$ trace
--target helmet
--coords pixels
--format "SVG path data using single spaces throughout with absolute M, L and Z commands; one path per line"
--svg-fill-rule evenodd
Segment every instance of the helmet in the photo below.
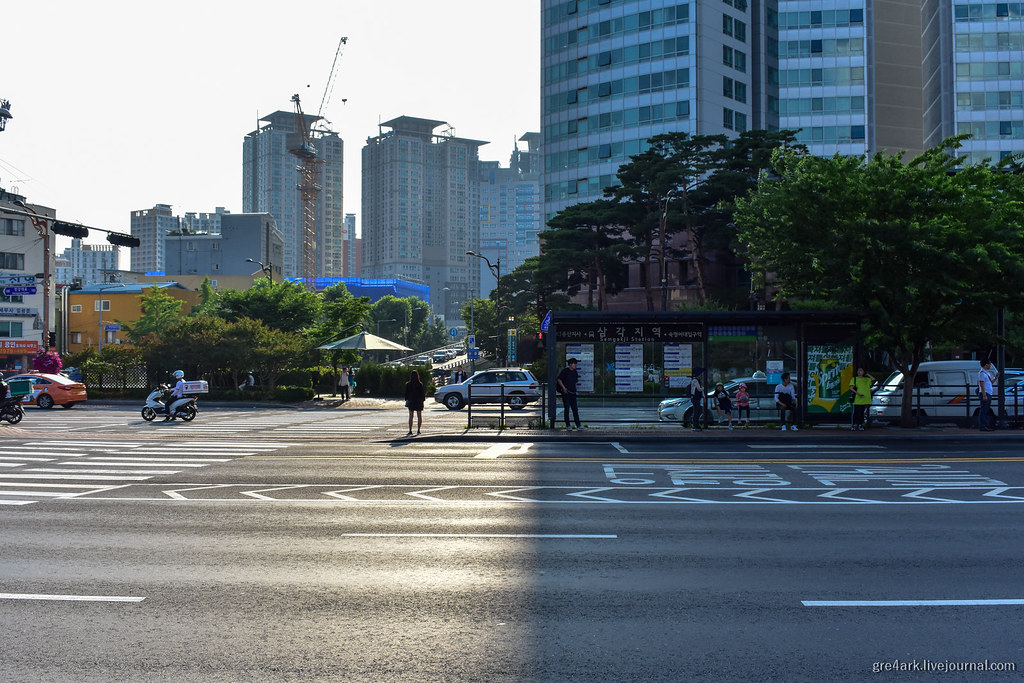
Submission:
M 173 372 L 173 377 L 176 379 L 183 379 L 185 375 L 185 373 L 181 370 L 177 370 Z

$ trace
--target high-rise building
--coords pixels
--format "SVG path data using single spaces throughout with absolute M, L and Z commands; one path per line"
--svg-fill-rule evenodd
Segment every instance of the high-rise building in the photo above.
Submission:
M 479 170 L 478 149 L 485 142 L 457 137 L 450 126 L 435 134 L 446 122 L 402 116 L 381 124 L 389 130 L 367 140 L 362 152 L 362 276 L 370 278 L 394 278 L 427 285 L 437 313 L 443 313 L 448 320 L 458 316 L 456 303 L 479 293 L 479 261 L 465 253 L 479 249 Z
M 297 113 L 278 111 L 260 119 L 258 128 L 247 135 L 243 142 L 243 213 L 269 213 L 273 215 L 284 240 L 282 272 L 285 277 L 303 277 L 303 239 L 302 200 L 299 188 L 298 158 L 290 151 L 301 147 L 301 135 L 297 130 Z M 343 251 L 343 140 L 333 131 L 324 131 L 314 142 L 320 166 L 319 183 L 320 189 L 317 210 L 316 272 L 319 277 L 340 277 L 344 274 Z M 315 124 L 317 117 L 304 114 L 307 128 Z
M 131 269 L 140 272 L 158 272 L 164 270 L 165 238 L 168 233 L 179 230 L 179 218 L 173 214 L 171 206 L 166 204 L 157 204 L 151 209 L 132 211 L 130 222 L 130 231 L 132 236 L 140 240 L 140 245 L 131 250 Z
M 361 271 L 360 267 L 361 259 L 361 239 L 357 236 L 356 223 L 356 215 L 351 213 L 346 213 L 344 219 L 344 268 L 345 277 L 360 277 Z
M 518 140 L 527 144 L 525 151 L 516 146 L 511 156 L 509 168 L 501 168 L 498 161 L 481 161 L 480 184 L 480 252 L 495 264 L 500 257 L 503 275 L 509 273 L 521 265 L 529 257 L 539 254 L 538 234 L 543 226 L 540 197 L 540 177 L 536 169 L 540 162 L 538 149 L 539 133 L 528 133 Z M 493 290 L 497 279 L 481 259 L 480 270 L 481 292 L 486 293 Z
M 107 282 L 105 275 L 120 270 L 119 262 L 120 247 L 107 244 L 83 244 L 80 238 L 74 238 L 70 247 L 66 248 L 62 254 L 57 257 L 55 272 L 57 285 L 81 284 L 86 285 Z

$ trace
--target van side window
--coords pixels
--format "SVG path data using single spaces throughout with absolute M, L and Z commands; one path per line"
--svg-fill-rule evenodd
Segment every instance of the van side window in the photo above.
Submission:
M 935 372 L 935 384 L 937 388 L 949 391 L 963 390 L 967 387 L 966 380 L 966 373 L 962 372 Z
M 915 389 L 920 388 L 929 388 L 929 373 L 925 371 L 926 372 L 918 372 L 915 378 L 914 385 Z

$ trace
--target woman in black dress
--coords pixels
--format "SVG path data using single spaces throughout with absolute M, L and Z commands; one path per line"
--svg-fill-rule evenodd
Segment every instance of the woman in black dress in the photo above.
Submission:
M 409 429 L 407 436 L 413 435 L 412 429 L 414 412 L 417 419 L 417 429 L 416 434 L 419 434 L 422 426 L 422 411 L 424 407 L 425 395 L 425 389 L 416 370 L 410 372 L 410 378 L 405 387 L 405 404 L 409 411 Z

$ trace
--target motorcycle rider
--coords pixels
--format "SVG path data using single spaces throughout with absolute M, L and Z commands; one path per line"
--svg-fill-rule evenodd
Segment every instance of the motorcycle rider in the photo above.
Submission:
M 172 376 L 177 380 L 175 386 L 171 391 L 166 400 L 165 407 L 165 416 L 164 421 L 173 421 L 174 417 L 171 411 L 171 407 L 175 400 L 179 399 L 184 397 L 184 379 L 185 373 L 181 370 L 175 370 Z

